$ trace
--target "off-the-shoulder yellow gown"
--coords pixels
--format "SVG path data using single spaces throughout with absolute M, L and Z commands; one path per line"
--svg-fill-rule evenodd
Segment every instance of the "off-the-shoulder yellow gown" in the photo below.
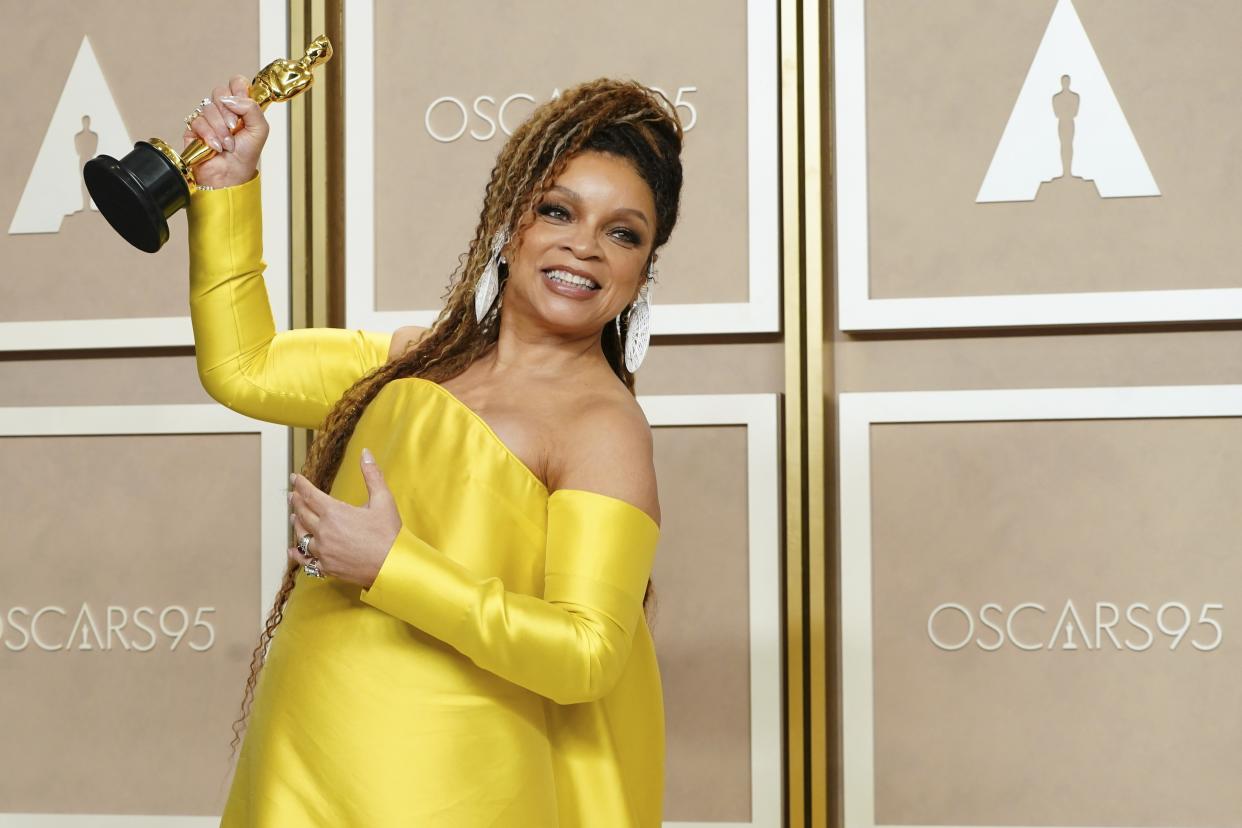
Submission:
M 642 602 L 660 532 L 649 514 L 624 500 L 581 489 L 549 490 L 476 413 L 434 381 L 411 377 L 390 382 L 364 411 L 329 493 L 354 505 L 367 502 L 358 453 L 370 448 L 398 502 L 404 525 L 371 588 L 299 574 L 262 672 L 221 825 L 383 828 L 387 826 L 616 828 L 660 825 L 663 793 L 664 725 L 660 677 Z M 260 178 L 239 186 L 194 193 L 189 209 L 190 300 L 199 375 L 209 394 L 232 409 L 261 420 L 317 428 L 347 387 L 386 359 L 391 333 L 321 328 L 276 332 L 262 275 Z

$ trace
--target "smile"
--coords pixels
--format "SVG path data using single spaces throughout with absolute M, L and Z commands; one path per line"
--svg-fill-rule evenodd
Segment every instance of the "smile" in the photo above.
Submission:
M 551 281 L 580 291 L 592 291 L 600 289 L 599 284 L 590 278 L 560 269 L 551 269 L 544 271 L 545 277 Z

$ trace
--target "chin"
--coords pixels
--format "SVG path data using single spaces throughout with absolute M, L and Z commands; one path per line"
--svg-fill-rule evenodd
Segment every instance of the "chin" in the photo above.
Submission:
M 599 331 L 602 326 L 593 319 L 581 315 L 559 314 L 548 314 L 540 317 L 540 322 L 547 330 L 551 332 L 579 337 L 590 335 Z
M 598 320 L 596 313 L 590 312 L 579 303 L 560 302 L 554 301 L 543 301 L 534 308 L 534 314 L 542 326 L 552 332 L 582 336 L 598 331 L 603 323 Z

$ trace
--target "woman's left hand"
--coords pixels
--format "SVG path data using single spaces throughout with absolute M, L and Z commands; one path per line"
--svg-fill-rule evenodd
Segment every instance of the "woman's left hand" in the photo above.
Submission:
M 303 555 L 295 545 L 287 551 L 290 559 L 304 566 L 314 557 L 323 573 L 370 589 L 403 524 L 394 499 L 369 451 L 363 448 L 361 465 L 362 475 L 369 493 L 368 503 L 359 507 L 337 500 L 319 489 L 305 477 L 296 473 L 291 477 L 293 490 L 289 499 L 295 539 L 310 532 L 309 555 Z

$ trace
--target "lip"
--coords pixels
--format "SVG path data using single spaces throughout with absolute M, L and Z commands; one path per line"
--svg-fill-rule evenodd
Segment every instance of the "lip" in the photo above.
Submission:
M 550 271 L 557 270 L 565 272 L 588 279 L 598 285 L 602 288 L 600 281 L 590 273 L 573 267 L 558 265 L 554 265 L 545 268 L 541 271 L 546 275 Z
M 599 293 L 601 289 L 594 289 L 565 283 L 551 278 L 548 271 L 561 269 L 559 268 L 550 268 L 546 271 L 541 272 L 542 281 L 549 290 L 561 296 L 579 301 L 594 299 L 594 294 Z M 576 271 L 567 271 L 579 275 Z

